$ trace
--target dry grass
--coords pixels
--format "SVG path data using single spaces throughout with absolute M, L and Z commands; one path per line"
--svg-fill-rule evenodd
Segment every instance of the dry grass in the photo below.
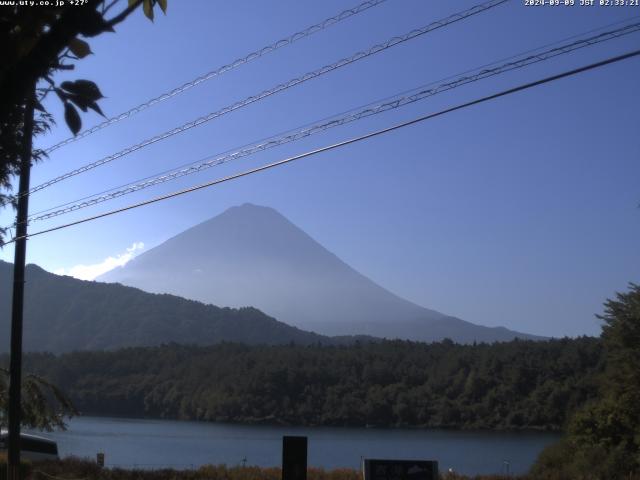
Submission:
M 241 467 L 228 467 L 224 465 L 209 465 L 190 470 L 161 469 L 151 470 L 111 468 L 100 468 L 93 462 L 70 457 L 60 461 L 49 461 L 36 463 L 31 466 L 29 480 L 175 480 L 281 480 L 281 468 Z M 309 468 L 307 480 L 360 480 L 361 476 L 358 471 L 350 469 L 342 469 L 326 470 L 319 468 Z
M 152 470 L 112 468 L 100 468 L 93 461 L 69 457 L 59 461 L 46 461 L 34 463 L 25 462 L 28 480 L 205 480 L 281 480 L 281 471 L 279 467 L 266 468 L 249 466 L 247 467 L 219 465 L 209 465 L 194 469 L 183 470 L 167 469 Z M 357 470 L 344 468 L 329 470 L 313 467 L 308 469 L 307 480 L 361 480 L 361 473 Z M 527 477 L 483 476 L 470 477 L 447 473 L 441 476 L 441 480 L 531 480 Z M 0 454 L 0 471 L 4 471 L 7 457 Z M 0 480 L 5 480 L 1 472 Z
M 209 465 L 194 469 L 182 470 L 168 469 L 146 470 L 138 469 L 100 468 L 93 461 L 69 457 L 59 461 L 49 461 L 33 463 L 25 462 L 25 468 L 28 473 L 27 480 L 281 480 L 281 469 L 277 467 L 270 468 L 217 465 Z M 358 470 L 348 469 L 327 470 L 319 468 L 309 468 L 307 480 L 361 480 L 362 476 Z M 551 475 L 539 479 L 530 475 L 517 476 L 489 475 L 468 476 L 452 473 L 444 473 L 439 477 L 443 480 L 575 480 Z M 0 454 L 0 480 L 4 480 L 6 460 L 6 455 Z

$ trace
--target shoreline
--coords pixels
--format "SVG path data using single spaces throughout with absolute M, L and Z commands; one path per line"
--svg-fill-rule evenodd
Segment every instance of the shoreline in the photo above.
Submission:
M 204 424 L 238 426 L 300 428 L 333 428 L 356 429 L 365 429 L 387 431 L 399 430 L 432 431 L 442 431 L 492 433 L 543 433 L 563 435 L 565 430 L 558 428 L 525 427 L 521 428 L 467 428 L 459 426 L 446 426 L 416 425 L 398 424 L 394 425 L 352 424 L 296 424 L 278 421 L 270 421 L 266 419 L 254 419 L 246 421 L 225 421 L 170 417 L 143 416 L 122 414 L 106 414 L 91 412 L 83 412 L 71 418 L 89 418 L 137 420 L 169 421 L 174 422 L 190 422 Z

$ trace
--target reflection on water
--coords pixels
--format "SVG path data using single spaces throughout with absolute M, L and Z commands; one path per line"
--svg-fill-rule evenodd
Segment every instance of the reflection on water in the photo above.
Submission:
M 529 468 L 540 451 L 558 438 L 557 434 L 530 432 L 507 433 L 501 432 L 467 432 L 443 430 L 368 429 L 364 428 L 292 427 L 248 426 L 197 422 L 87 417 L 80 417 L 70 420 L 68 431 L 47 434 L 58 441 L 61 456 L 72 455 L 94 459 L 97 452 L 105 452 L 105 465 L 146 468 L 172 467 L 177 468 L 194 468 L 204 464 L 240 465 L 245 457 L 247 465 L 278 466 L 281 461 L 281 441 L 283 435 L 306 435 L 309 440 L 309 465 L 327 468 L 346 467 L 359 468 L 361 458 L 434 459 L 439 462 L 441 471 L 449 469 L 468 474 L 499 473 L 509 468 L 511 473 L 523 473 Z

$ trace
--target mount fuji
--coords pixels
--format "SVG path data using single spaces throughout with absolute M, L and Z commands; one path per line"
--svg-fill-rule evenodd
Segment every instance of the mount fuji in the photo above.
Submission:
M 326 335 L 369 335 L 378 337 L 407 339 L 417 341 L 436 341 L 448 338 L 460 343 L 506 341 L 516 338 L 533 339 L 541 338 L 500 327 L 480 326 L 413 303 L 392 293 L 352 268 L 272 208 L 245 204 L 227 210 L 219 215 L 187 230 L 135 258 L 125 265 L 110 271 L 96 279 L 102 282 L 117 282 L 153 293 L 168 293 L 205 303 L 228 307 L 252 306 L 289 325 Z

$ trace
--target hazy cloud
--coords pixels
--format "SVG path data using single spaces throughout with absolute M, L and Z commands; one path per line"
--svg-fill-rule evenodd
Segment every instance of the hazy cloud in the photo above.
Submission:
M 93 280 L 98 276 L 107 272 L 118 266 L 123 266 L 134 257 L 136 252 L 144 248 L 144 242 L 135 242 L 124 252 L 113 256 L 109 256 L 100 263 L 88 265 L 79 264 L 67 269 L 63 268 L 57 269 L 52 273 L 59 275 L 68 275 L 83 280 Z

